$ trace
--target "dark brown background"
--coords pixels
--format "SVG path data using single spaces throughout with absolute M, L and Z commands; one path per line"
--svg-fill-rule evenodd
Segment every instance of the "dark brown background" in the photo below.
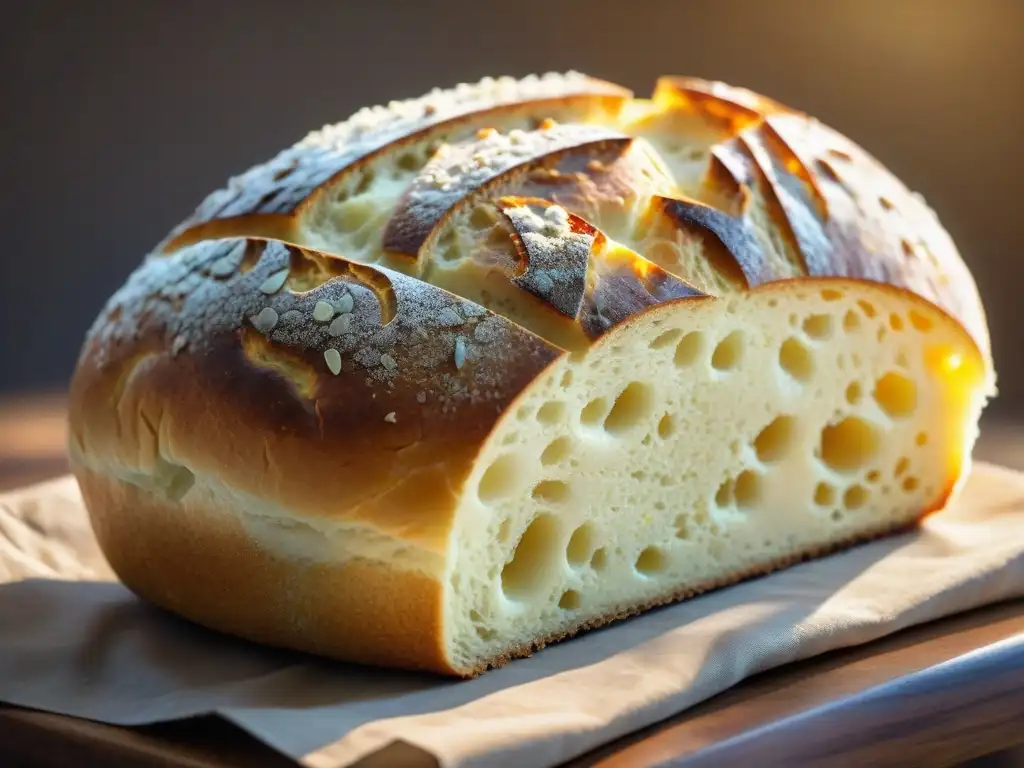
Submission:
M 344 118 L 356 108 L 483 76 L 573 68 L 617 81 L 646 94 L 659 73 L 694 74 L 752 87 L 815 114 L 865 146 L 931 202 L 965 253 L 987 302 L 1002 377 L 998 413 L 1024 412 L 1024 364 L 1018 351 L 1024 210 L 1021 205 L 1024 125 L 1024 2 L 1009 0 L 725 0 L 658 2 L 639 0 L 469 2 L 319 2 L 103 0 L 5 2 L 0 17 L 2 217 L 0 391 L 61 388 L 69 375 L 85 327 L 143 253 L 229 175 L 270 156 L 314 127 Z

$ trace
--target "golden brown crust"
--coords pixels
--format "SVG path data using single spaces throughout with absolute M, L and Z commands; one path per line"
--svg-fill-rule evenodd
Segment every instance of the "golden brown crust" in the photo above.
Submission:
M 794 112 L 795 110 L 767 97 L 749 90 L 719 82 L 684 76 L 671 75 L 659 77 L 656 81 L 653 98 L 657 102 L 670 104 L 681 100 L 703 115 L 717 122 L 730 131 L 742 130 L 746 126 L 759 123 L 764 116 L 778 112 Z
M 302 514 L 369 518 L 383 528 L 396 527 L 432 546 L 441 546 L 447 520 L 441 511 L 404 518 L 400 509 L 381 508 L 388 494 L 414 490 L 437 500 L 439 511 L 451 500 L 477 449 L 504 408 L 562 351 L 481 307 L 404 275 L 255 239 L 203 242 L 166 257 L 149 259 L 114 297 L 90 333 L 70 390 L 70 418 L 78 452 L 96 466 L 153 477 L 166 475 L 169 464 L 220 477 L 222 481 Z M 286 281 L 273 295 L 265 292 L 285 269 L 303 292 L 294 294 Z M 332 304 L 331 318 L 316 320 L 317 304 Z M 336 350 L 339 375 L 331 373 L 328 350 Z M 259 319 L 269 309 L 276 323 L 269 330 Z
M 460 140 L 478 129 L 520 114 L 543 113 L 549 117 L 569 119 L 592 112 L 616 113 L 631 95 L 629 89 L 601 80 L 572 73 L 561 75 L 550 73 L 542 78 L 526 78 L 520 81 L 486 79 L 475 84 L 362 111 L 341 123 L 310 135 L 306 140 L 231 180 L 228 186 L 209 195 L 190 217 L 165 238 L 164 249 L 170 251 L 206 238 L 234 236 L 269 236 L 292 240 L 281 230 L 294 231 L 300 209 L 309 206 L 318 191 L 341 184 L 344 176 L 373 161 L 382 151 L 393 152 L 414 141 L 433 142 Z
M 747 90 L 696 78 L 664 77 L 658 80 L 653 100 L 668 109 L 689 108 L 702 114 L 724 131 L 724 138 L 711 147 L 711 158 L 703 184 L 707 198 L 724 203 L 724 209 L 711 214 L 691 201 L 657 206 L 657 212 L 672 212 L 670 219 L 685 229 L 701 228 L 709 239 L 725 244 L 751 286 L 778 277 L 765 267 L 764 246 L 756 244 L 747 214 L 753 188 L 761 192 L 772 220 L 801 261 L 803 275 L 860 278 L 908 288 L 947 310 L 966 326 L 987 355 L 989 348 L 987 326 L 975 285 L 953 242 L 927 204 L 866 151 L 841 134 L 800 111 Z
M 299 561 L 276 557 L 253 541 L 240 522 L 239 511 L 206 503 L 194 494 L 179 504 L 139 487 L 78 466 L 75 471 L 99 542 L 115 572 L 128 587 L 148 601 L 207 627 L 266 644 L 363 663 L 450 673 L 443 643 L 442 588 L 436 579 L 413 571 L 401 572 L 361 560 L 330 564 Z
M 451 209 L 483 187 L 494 187 L 495 183 L 510 177 L 525 177 L 527 171 L 542 161 L 547 164 L 573 156 L 583 156 L 584 162 L 611 145 L 617 148 L 629 145 L 630 139 L 618 133 L 598 126 L 576 125 L 561 126 L 557 124 L 518 136 L 487 132 L 475 141 L 441 148 L 412 181 L 399 201 L 389 220 L 383 236 L 383 247 L 388 250 L 415 256 L 430 234 Z

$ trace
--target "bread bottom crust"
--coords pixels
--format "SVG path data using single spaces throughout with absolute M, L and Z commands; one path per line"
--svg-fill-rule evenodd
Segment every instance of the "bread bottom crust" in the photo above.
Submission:
M 331 564 L 285 559 L 263 549 L 245 530 L 236 511 L 191 503 L 188 496 L 176 503 L 111 476 L 75 466 L 74 470 L 87 504 L 95 533 L 111 567 L 127 588 L 145 600 L 210 629 L 271 646 L 285 648 L 356 663 L 456 674 L 445 657 L 443 635 L 442 584 L 423 573 L 397 571 L 363 559 Z
M 443 623 L 443 584 L 422 573 L 396 571 L 383 565 L 357 560 L 333 564 L 306 563 L 281 558 L 260 548 L 244 530 L 237 515 L 229 511 L 170 501 L 115 478 L 78 467 L 74 469 L 90 512 L 97 538 L 117 576 L 139 597 L 204 627 L 265 645 L 300 651 L 343 661 L 471 678 L 576 635 L 664 606 L 916 527 L 924 517 L 943 506 L 954 486 L 947 488 L 935 506 L 919 515 L 721 577 L 674 590 L 659 597 L 578 622 L 564 630 L 512 648 L 469 668 L 453 668 L 446 653 Z

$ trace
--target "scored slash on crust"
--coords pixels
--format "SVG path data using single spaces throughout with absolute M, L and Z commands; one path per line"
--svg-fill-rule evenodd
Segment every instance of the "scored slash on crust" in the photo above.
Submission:
M 266 164 L 252 168 L 203 201 L 192 216 L 168 236 L 163 247 L 170 251 L 201 239 L 239 235 L 290 238 L 297 215 L 329 190 L 346 184 L 351 176 L 364 168 L 371 172 L 377 163 L 413 144 L 436 144 L 461 141 L 480 128 L 507 123 L 524 125 L 534 112 L 545 112 L 549 117 L 570 122 L 617 113 L 632 94 L 627 88 L 572 72 L 561 75 L 529 76 L 521 80 L 485 78 L 475 85 L 465 85 L 445 91 L 437 90 L 423 97 L 362 111 L 340 124 L 323 128 Z

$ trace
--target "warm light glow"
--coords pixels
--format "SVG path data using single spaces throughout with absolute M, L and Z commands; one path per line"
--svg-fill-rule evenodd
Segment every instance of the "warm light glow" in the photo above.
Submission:
M 926 358 L 929 368 L 944 377 L 953 377 L 961 379 L 973 379 L 975 374 L 974 367 L 965 356 L 963 352 L 945 345 L 940 346 L 930 346 L 926 353 Z
M 647 278 L 654 270 L 658 269 L 657 265 L 628 248 L 617 243 L 609 242 L 604 249 L 595 249 L 594 256 L 611 265 L 624 264 L 641 280 Z
M 945 370 L 950 373 L 956 372 L 963 365 L 963 359 L 961 353 L 951 353 L 944 358 L 942 365 Z
M 270 340 L 256 331 L 246 328 L 241 334 L 241 345 L 243 354 L 251 365 L 273 372 L 290 384 L 303 399 L 312 400 L 315 396 L 320 378 L 316 371 L 299 357 L 283 348 L 276 347 Z

